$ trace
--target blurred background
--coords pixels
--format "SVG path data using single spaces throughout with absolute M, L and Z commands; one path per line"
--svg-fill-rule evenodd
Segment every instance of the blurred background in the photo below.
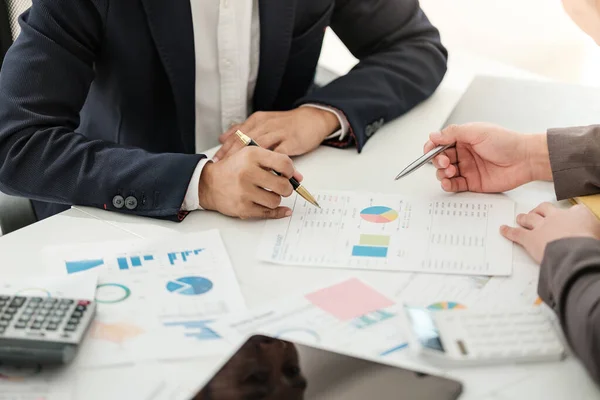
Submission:
M 564 82 L 600 86 L 600 47 L 575 25 L 564 11 L 560 0 L 421 0 L 421 5 L 432 22 L 440 29 L 443 42 L 451 52 L 465 52 L 506 64 L 555 80 Z M 351 67 L 354 63 L 354 59 L 332 32 L 328 32 L 321 59 L 323 64 L 339 71 Z

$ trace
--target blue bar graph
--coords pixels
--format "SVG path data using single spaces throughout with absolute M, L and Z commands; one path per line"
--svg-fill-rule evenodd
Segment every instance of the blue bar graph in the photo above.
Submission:
M 117 259 L 118 266 L 120 270 L 126 270 L 129 268 L 128 263 L 126 258 L 122 257 L 118 258 Z
M 104 265 L 104 259 L 96 259 L 94 260 L 67 261 L 65 264 L 66 268 L 68 274 L 71 274 L 91 269 Z
M 388 247 L 363 246 L 357 245 L 353 247 L 352 256 L 363 257 L 372 257 L 383 258 L 387 257 Z
M 207 340 L 212 340 L 219 339 L 222 337 L 207 325 L 214 320 L 198 320 L 196 321 L 188 321 L 174 322 L 162 323 L 166 327 L 183 327 L 187 332 L 183 333 L 185 337 L 195 338 L 202 341 Z
M 135 256 L 130 258 L 131 262 L 131 265 L 134 267 L 138 267 L 142 266 L 141 260 L 140 257 Z
M 189 250 L 178 252 L 174 252 L 168 253 L 168 256 L 170 264 L 173 265 L 178 261 L 178 257 L 180 257 L 182 262 L 185 263 L 188 261 L 189 257 L 193 255 L 197 255 L 204 251 L 204 249 L 197 249 L 195 250 Z
M 143 267 L 143 261 L 154 261 L 154 255 L 145 255 L 143 256 L 132 256 L 128 258 L 126 257 L 121 257 L 117 258 L 117 262 L 120 270 L 127 270 L 131 267 Z

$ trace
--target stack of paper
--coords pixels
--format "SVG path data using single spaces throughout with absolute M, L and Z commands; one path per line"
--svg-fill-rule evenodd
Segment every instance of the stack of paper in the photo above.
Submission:
M 209 231 L 191 235 L 174 236 L 168 240 L 153 241 L 139 240 L 100 243 L 52 248 L 48 250 L 48 267 L 52 272 L 75 276 L 93 271 L 99 275 L 95 299 L 98 305 L 97 316 L 76 361 L 78 365 L 95 366 L 121 364 L 150 359 L 178 359 L 224 353 L 230 346 L 226 339 L 212 327 L 215 319 L 231 312 L 237 312 L 245 308 L 243 298 L 228 256 L 218 231 Z

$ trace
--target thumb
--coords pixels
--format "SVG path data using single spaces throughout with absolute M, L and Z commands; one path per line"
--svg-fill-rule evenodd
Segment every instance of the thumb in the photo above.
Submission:
M 292 211 L 290 208 L 286 207 L 278 207 L 274 209 L 270 209 L 266 208 L 263 211 L 263 215 L 261 216 L 265 219 L 280 219 L 291 216 L 292 215 Z
M 477 125 L 471 124 L 466 124 L 462 125 L 451 125 L 438 132 L 430 133 L 430 140 L 436 145 L 446 145 L 456 143 L 472 144 L 476 143 L 477 139 L 483 131 L 477 128 Z

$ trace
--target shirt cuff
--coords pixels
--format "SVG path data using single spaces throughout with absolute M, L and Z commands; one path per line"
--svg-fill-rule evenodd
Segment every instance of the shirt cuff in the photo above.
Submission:
M 188 211 L 203 210 L 199 203 L 199 198 L 198 189 L 200 181 L 201 174 L 203 169 L 207 162 L 211 162 L 213 161 L 205 158 L 200 160 L 195 169 L 190 181 L 182 207 L 182 211 Z
M 349 123 L 343 113 L 330 107 L 309 103 L 311 104 L 305 104 L 300 107 L 311 107 L 326 111 L 333 113 L 337 117 L 340 124 L 340 129 L 328 136 L 325 140 L 336 139 L 342 141 L 346 136 L 349 130 Z

